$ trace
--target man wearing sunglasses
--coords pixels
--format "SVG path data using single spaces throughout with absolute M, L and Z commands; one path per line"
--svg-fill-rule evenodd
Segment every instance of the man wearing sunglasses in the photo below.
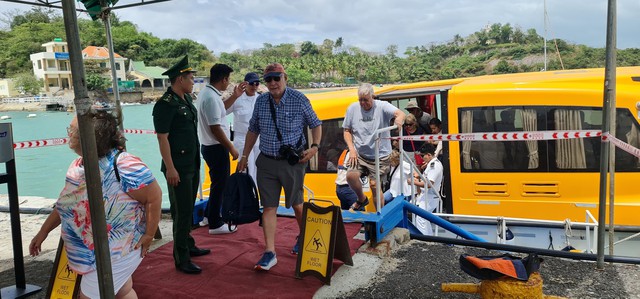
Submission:
M 264 71 L 263 77 L 269 92 L 258 96 L 248 130 L 244 149 L 236 171 L 243 171 L 247 165 L 247 157 L 260 136 L 260 154 L 256 160 L 257 172 L 257 182 L 261 203 L 264 208 L 262 218 L 263 230 L 265 241 L 265 251 L 262 257 L 255 265 L 253 269 L 265 271 L 276 265 L 275 238 L 277 219 L 276 211 L 279 205 L 281 189 L 284 188 L 285 198 L 285 207 L 293 208 L 299 227 L 302 222 L 303 186 L 305 171 L 308 161 L 317 154 L 322 132 L 321 123 L 306 96 L 298 91 L 287 87 L 287 75 L 282 65 L 278 63 L 267 65 Z M 305 127 L 309 127 L 311 131 L 310 147 L 306 148 Z M 300 248 L 298 240 L 290 253 L 297 254 Z
M 233 97 L 224 102 L 227 109 L 227 114 L 233 113 L 233 144 L 236 149 L 243 151 L 250 120 L 254 109 L 255 101 L 259 94 L 258 89 L 260 82 L 258 74 L 251 72 L 245 75 L 244 80 L 247 84 L 245 88 L 244 92 L 241 96 L 234 100 Z M 254 182 L 257 182 L 257 171 L 255 163 L 259 153 L 259 141 L 254 145 L 247 158 L 247 173 L 253 178 Z

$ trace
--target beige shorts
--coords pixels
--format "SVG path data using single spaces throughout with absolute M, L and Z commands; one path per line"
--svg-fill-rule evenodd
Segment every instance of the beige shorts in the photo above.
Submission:
M 375 164 L 375 160 L 370 160 L 358 155 L 358 165 L 356 166 L 349 165 L 348 172 L 359 172 L 361 176 L 368 176 L 370 181 L 375 181 L 376 171 Z M 380 180 L 385 183 L 386 177 L 390 169 L 390 155 L 380 158 Z

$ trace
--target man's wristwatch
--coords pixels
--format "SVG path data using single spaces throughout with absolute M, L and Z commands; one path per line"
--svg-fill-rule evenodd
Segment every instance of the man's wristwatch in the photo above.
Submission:
M 319 145 L 315 143 L 314 143 L 310 145 L 310 149 L 312 147 L 317 147 L 315 148 L 319 149 Z

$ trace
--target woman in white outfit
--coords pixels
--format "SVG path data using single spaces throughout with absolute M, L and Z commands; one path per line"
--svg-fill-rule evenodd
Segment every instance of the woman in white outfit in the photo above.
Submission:
M 250 72 L 245 75 L 244 81 L 248 82 L 244 93 L 229 106 L 225 105 L 227 109 L 227 114 L 233 113 L 234 120 L 233 127 L 234 136 L 233 140 L 233 144 L 236 149 L 243 149 L 250 119 L 251 119 L 253 113 L 255 101 L 259 94 L 257 92 L 260 81 L 259 77 L 256 73 Z M 247 158 L 248 164 L 248 173 L 254 180 L 256 183 L 256 171 L 255 161 L 259 153 L 259 141 L 258 140 Z
M 411 186 L 405 183 L 401 178 L 401 173 L 405 179 L 410 178 L 411 172 L 411 164 L 405 161 L 402 161 L 402 167 L 400 167 L 400 155 L 397 150 L 393 150 L 390 156 L 390 160 L 391 168 L 388 178 L 389 182 L 388 186 L 388 190 L 385 190 L 383 196 L 385 204 L 386 204 L 401 194 L 407 196 L 411 194 Z
M 421 148 L 426 165 L 423 175 L 429 182 L 429 184 L 425 184 L 425 182 L 414 178 L 413 179 L 414 184 L 418 187 L 423 187 L 426 192 L 422 192 L 417 201 L 417 205 L 421 208 L 429 212 L 433 212 L 437 208 L 439 201 L 438 193 L 441 187 L 443 174 L 443 167 L 441 163 L 435 156 L 435 146 L 431 144 L 427 143 Z M 421 233 L 425 235 L 434 235 L 429 221 L 421 217 L 416 216 L 416 226 Z

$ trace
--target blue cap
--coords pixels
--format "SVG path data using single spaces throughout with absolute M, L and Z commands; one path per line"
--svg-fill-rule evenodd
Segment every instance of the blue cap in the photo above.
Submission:
M 260 80 L 259 75 L 253 72 L 250 72 L 245 75 L 244 80 L 245 81 L 249 83 L 259 82 Z

